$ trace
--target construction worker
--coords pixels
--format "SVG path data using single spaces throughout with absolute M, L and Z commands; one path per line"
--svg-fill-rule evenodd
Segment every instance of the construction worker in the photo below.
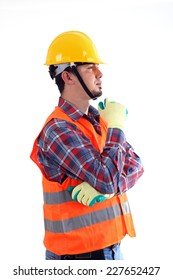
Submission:
M 44 242 L 47 260 L 63 260 L 67 259 L 76 260 L 84 259 L 89 260 L 93 259 L 118 260 L 123 258 L 120 246 L 121 241 L 127 234 L 134 238 L 136 234 L 126 193 L 136 183 L 143 173 L 143 166 L 140 159 L 126 139 L 124 131 L 124 124 L 127 114 L 127 110 L 123 105 L 116 102 L 112 102 L 107 98 L 99 103 L 98 110 L 89 104 L 92 99 L 96 99 L 102 95 L 102 73 L 98 66 L 103 63 L 93 42 L 86 34 L 78 31 L 69 31 L 61 34 L 55 38 L 49 47 L 45 63 L 49 68 L 50 75 L 58 87 L 60 93 L 59 102 L 55 109 L 49 116 L 34 143 L 31 158 L 39 167 L 43 175 L 44 219 L 45 231 Z

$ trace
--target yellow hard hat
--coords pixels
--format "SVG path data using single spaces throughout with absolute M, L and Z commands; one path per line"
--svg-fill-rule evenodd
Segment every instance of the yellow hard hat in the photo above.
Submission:
M 52 42 L 48 49 L 45 65 L 53 65 L 67 63 L 82 62 L 100 64 L 105 63 L 101 60 L 97 50 L 94 44 L 90 38 L 84 33 L 79 31 L 67 31 L 57 36 Z

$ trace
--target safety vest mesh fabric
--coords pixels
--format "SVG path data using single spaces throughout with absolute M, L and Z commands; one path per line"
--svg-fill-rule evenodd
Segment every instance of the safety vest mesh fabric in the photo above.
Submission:
M 106 200 L 102 202 L 98 203 L 91 207 L 85 206 L 72 200 L 71 195 L 66 189 L 70 186 L 75 186 L 81 183 L 83 181 L 68 178 L 61 184 L 47 180 L 43 173 L 43 182 L 44 206 L 44 223 L 45 227 L 44 244 L 47 249 L 59 255 L 70 254 L 78 254 L 96 250 L 107 247 L 120 241 L 127 234 L 133 238 L 135 235 L 135 231 L 128 201 L 127 196 L 125 193 Z M 88 137 L 93 146 L 101 153 L 106 141 L 107 127 L 106 123 L 101 118 L 100 121 L 102 135 L 97 134 L 91 123 L 82 117 L 77 121 L 73 121 L 60 107 L 56 107 L 53 113 L 48 118 L 45 124 L 49 122 L 52 118 L 56 118 L 68 121 L 76 125 L 77 128 L 80 129 L 83 134 Z M 41 168 L 37 158 L 37 137 L 35 141 L 31 155 L 31 159 Z

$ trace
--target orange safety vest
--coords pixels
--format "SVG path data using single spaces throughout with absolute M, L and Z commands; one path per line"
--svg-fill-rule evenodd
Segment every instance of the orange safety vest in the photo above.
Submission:
M 44 219 L 45 229 L 44 244 L 47 250 L 59 255 L 70 254 L 78 254 L 93 251 L 107 247 L 121 241 L 126 234 L 132 237 L 136 236 L 129 205 L 126 193 L 119 195 L 117 195 L 112 198 L 96 204 L 91 207 L 81 204 L 72 200 L 71 195 L 66 189 L 70 186 L 75 186 L 81 183 L 83 181 L 70 178 L 69 177 L 61 184 L 47 180 L 43 173 L 44 212 Z M 91 123 L 82 117 L 77 121 L 73 121 L 60 107 L 56 107 L 52 114 L 47 119 L 45 125 L 53 118 L 63 119 L 74 124 L 91 142 L 94 147 L 101 153 L 105 145 L 107 130 L 107 125 L 100 117 L 100 122 L 102 133 L 102 135 L 97 134 Z M 31 155 L 31 159 L 41 168 L 37 158 L 37 137 L 35 141 Z

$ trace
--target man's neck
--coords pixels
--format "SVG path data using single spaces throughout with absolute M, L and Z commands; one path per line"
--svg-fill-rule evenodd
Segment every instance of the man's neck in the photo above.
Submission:
M 62 98 L 66 100 L 72 104 L 82 112 L 87 115 L 88 113 L 89 108 L 90 104 L 90 100 L 84 99 L 79 97 L 71 96 L 69 98 L 69 95 L 64 95 L 63 93 Z

